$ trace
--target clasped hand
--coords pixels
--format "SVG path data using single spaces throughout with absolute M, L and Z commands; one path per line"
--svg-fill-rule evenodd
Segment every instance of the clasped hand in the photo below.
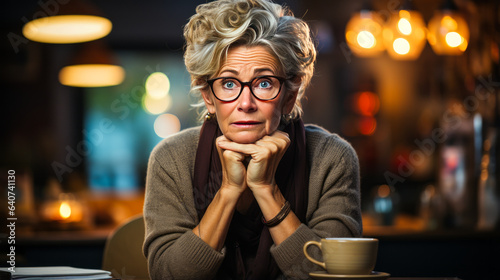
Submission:
M 269 135 L 265 136 L 259 140 L 252 144 L 242 144 L 231 141 L 224 136 L 217 137 L 216 143 L 221 162 L 223 172 L 222 177 L 222 182 L 223 186 L 242 193 L 248 186 L 253 193 L 261 191 L 269 191 L 274 192 L 275 184 L 275 173 L 281 159 L 285 153 L 291 141 L 286 133 L 281 131 L 277 131 Z M 250 159 L 246 165 L 248 158 Z

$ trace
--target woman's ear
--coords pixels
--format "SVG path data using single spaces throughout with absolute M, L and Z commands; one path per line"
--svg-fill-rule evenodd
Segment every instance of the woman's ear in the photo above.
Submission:
M 287 114 L 291 113 L 295 105 L 296 100 L 298 95 L 298 91 L 300 87 L 301 78 L 300 77 L 296 77 L 294 78 L 293 79 L 293 84 L 297 85 L 294 90 L 288 90 L 287 93 L 286 98 L 283 105 L 283 114 Z
M 208 86 L 205 88 L 200 90 L 206 107 L 209 113 L 214 114 L 216 112 L 214 103 L 213 96 L 210 91 L 209 87 Z
M 287 91 L 287 96 L 283 108 L 283 112 L 284 114 L 288 114 L 291 113 L 294 107 L 298 92 L 299 91 L 289 91 L 288 93 Z

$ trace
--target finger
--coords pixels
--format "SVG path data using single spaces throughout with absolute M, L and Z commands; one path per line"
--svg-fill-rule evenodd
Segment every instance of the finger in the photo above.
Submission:
M 242 154 L 238 152 L 236 152 L 229 150 L 225 150 L 224 152 L 223 150 L 222 156 L 226 161 L 235 162 L 243 162 L 245 159 L 245 155 Z
M 217 146 L 219 146 L 218 144 L 222 142 L 230 142 L 230 140 L 229 140 L 223 135 L 218 137 L 217 136 L 216 142 Z
M 243 161 L 245 158 L 245 154 L 240 153 L 237 151 L 230 149 L 225 148 L 227 147 L 231 147 L 233 142 L 229 140 L 224 136 L 221 136 L 216 139 L 216 144 L 218 152 L 220 157 L 223 158 L 227 160 L 238 161 Z
M 270 136 L 266 136 L 261 139 L 255 142 L 257 143 L 254 144 L 259 145 L 264 145 L 267 143 L 273 143 L 278 146 L 286 148 L 290 143 L 291 142 L 290 139 L 283 137 L 276 137 Z
M 257 145 L 253 144 L 242 144 L 234 142 L 227 140 L 222 140 L 217 142 L 218 147 L 225 150 L 230 150 L 236 152 L 242 153 L 246 155 L 250 155 L 256 151 L 256 149 L 260 149 Z
M 288 134 L 283 134 L 279 134 L 270 136 L 266 136 L 256 142 L 256 145 L 270 147 L 269 144 L 272 143 L 272 144 L 277 146 L 278 150 L 283 152 L 287 150 L 289 145 L 290 145 L 291 141 L 288 137 Z
M 227 139 L 224 135 L 220 136 L 216 139 L 216 146 L 220 157 L 222 158 L 222 153 L 223 155 L 224 150 L 227 150 L 224 148 L 224 143 L 228 143 L 232 142 L 231 141 Z M 219 144 L 222 143 L 223 143 L 223 144 Z

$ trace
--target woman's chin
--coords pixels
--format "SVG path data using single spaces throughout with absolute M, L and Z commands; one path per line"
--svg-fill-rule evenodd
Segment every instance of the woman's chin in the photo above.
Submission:
M 263 134 L 262 136 L 254 133 L 247 133 L 243 132 L 245 133 L 237 133 L 233 135 L 225 135 L 228 139 L 234 142 L 242 144 L 250 144 L 255 143 L 255 142 L 263 137 Z

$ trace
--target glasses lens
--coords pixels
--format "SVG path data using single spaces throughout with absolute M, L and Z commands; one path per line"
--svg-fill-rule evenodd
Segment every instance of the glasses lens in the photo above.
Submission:
M 281 83 L 276 77 L 266 76 L 264 77 L 259 77 L 252 81 L 252 90 L 256 97 L 260 99 L 267 100 L 275 98 L 279 92 L 280 91 Z
M 212 86 L 214 93 L 218 99 L 226 101 L 229 101 L 234 99 L 239 95 L 241 88 L 241 83 L 237 80 L 233 78 L 223 78 L 221 79 L 217 79 L 213 82 L 213 86 Z

